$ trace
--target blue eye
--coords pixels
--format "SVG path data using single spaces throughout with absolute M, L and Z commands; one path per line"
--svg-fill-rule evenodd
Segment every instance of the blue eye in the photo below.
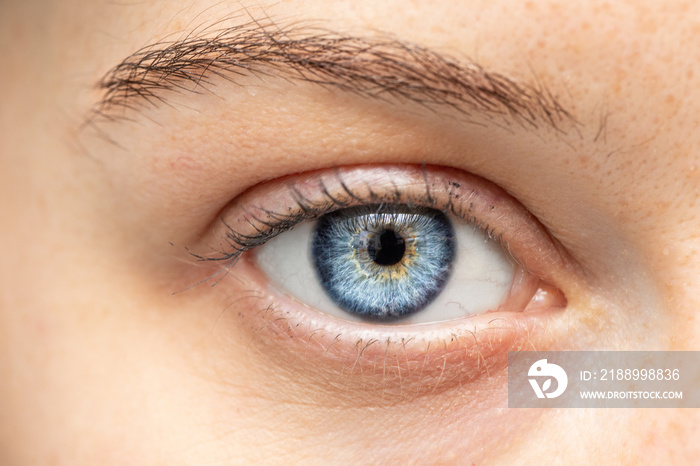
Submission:
M 521 287 L 522 279 L 515 280 L 518 271 L 504 253 L 503 248 L 478 227 L 430 208 L 395 204 L 382 204 L 340 209 L 324 215 L 313 221 L 303 221 L 257 248 L 254 261 L 268 279 L 272 287 L 287 294 L 308 307 L 345 320 L 407 324 L 436 322 L 484 313 L 499 308 L 508 300 L 514 286 Z
M 396 205 L 372 205 L 339 210 L 323 216 L 318 221 L 313 233 L 311 248 L 311 259 L 322 287 L 337 306 L 349 313 L 366 318 L 383 320 L 403 317 L 422 310 L 442 291 L 449 277 L 456 250 L 454 229 L 448 218 L 437 210 Z

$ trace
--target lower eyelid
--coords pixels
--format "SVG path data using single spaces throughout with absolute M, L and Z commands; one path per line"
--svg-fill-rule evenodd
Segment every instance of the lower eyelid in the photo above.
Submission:
M 260 354 L 271 358 L 270 364 L 284 368 L 295 367 L 295 377 L 303 377 L 305 370 L 316 386 L 325 387 L 336 395 L 355 397 L 361 392 L 368 403 L 404 400 L 466 386 L 477 387 L 492 383 L 496 374 L 505 373 L 508 351 L 534 348 L 545 331 L 547 312 L 485 314 L 455 321 L 407 326 L 383 325 L 344 321 L 309 308 L 271 287 L 249 257 L 241 259 L 237 273 L 245 283 L 246 291 L 256 290 L 256 298 L 240 304 L 250 308 L 240 314 L 254 333 L 251 337 L 251 345 L 262 345 Z

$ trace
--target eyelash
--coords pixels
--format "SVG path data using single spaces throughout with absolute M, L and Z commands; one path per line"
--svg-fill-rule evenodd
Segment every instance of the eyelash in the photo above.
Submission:
M 256 232 L 252 234 L 246 234 L 230 225 L 223 216 L 220 220 L 226 231 L 225 236 L 228 247 L 217 256 L 209 257 L 190 252 L 197 259 L 205 261 L 226 261 L 225 270 L 230 270 L 243 254 L 263 245 L 275 237 L 291 229 L 300 222 L 317 219 L 324 215 L 337 210 L 353 206 L 372 204 L 403 204 L 409 207 L 425 207 L 436 208 L 444 213 L 454 215 L 462 220 L 483 230 L 489 238 L 498 242 L 508 252 L 508 244 L 502 240 L 502 235 L 496 235 L 488 225 L 471 215 L 466 216 L 455 208 L 456 200 L 461 197 L 452 189 L 447 192 L 449 199 L 442 208 L 436 207 L 437 202 L 431 194 L 426 168 L 422 167 L 424 182 L 424 195 L 408 196 L 395 184 L 391 199 L 377 195 L 368 185 L 369 195 L 362 197 L 351 190 L 342 178 L 342 174 L 336 169 L 335 174 L 343 192 L 338 196 L 332 196 L 320 177 L 318 181 L 325 201 L 314 201 L 300 192 L 293 184 L 286 185 L 294 198 L 295 204 L 288 209 L 295 213 L 287 214 L 273 211 L 266 208 L 258 207 L 252 208 L 261 212 L 266 216 L 264 219 L 248 210 L 244 221 Z M 453 181 L 449 186 L 459 188 L 459 184 Z M 514 263 L 518 261 L 509 254 Z

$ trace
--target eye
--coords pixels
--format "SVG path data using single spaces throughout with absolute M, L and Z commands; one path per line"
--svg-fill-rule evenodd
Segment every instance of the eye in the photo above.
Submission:
M 496 310 L 510 298 L 518 268 L 507 256 L 500 245 L 479 228 L 436 209 L 415 206 L 380 204 L 341 209 L 324 215 L 314 222 L 304 222 L 261 247 L 256 255 L 256 262 L 272 282 L 304 304 L 340 318 L 380 322 L 413 323 L 436 322 Z M 520 280 L 514 294 L 534 296 L 537 280 Z
M 347 320 L 406 324 L 436 322 L 495 311 L 519 311 L 563 306 L 565 299 L 554 285 L 571 263 L 538 222 L 514 199 L 486 180 L 455 170 L 433 167 L 392 166 L 388 167 L 353 167 L 326 172 L 296 175 L 285 180 L 275 180 L 245 194 L 222 216 L 223 236 L 231 252 L 214 259 L 235 262 L 251 250 L 250 260 L 272 286 L 311 308 Z
M 383 403 L 392 398 L 405 399 L 408 393 L 425 394 L 487 379 L 484 375 L 505 371 L 508 351 L 552 343 L 548 328 L 567 326 L 559 311 L 567 307 L 566 289 L 576 297 L 586 277 L 581 268 L 518 201 L 493 183 L 463 171 L 444 167 L 403 165 L 355 166 L 297 174 L 259 184 L 237 197 L 223 212 L 206 240 L 211 252 L 194 255 L 217 269 L 209 278 L 236 303 L 243 330 L 250 331 L 250 341 L 283 373 L 293 369 L 295 378 L 305 377 L 343 396 L 376 393 L 375 403 Z

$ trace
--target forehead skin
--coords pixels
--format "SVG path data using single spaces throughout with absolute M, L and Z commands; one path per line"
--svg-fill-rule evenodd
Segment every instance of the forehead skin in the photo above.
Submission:
M 0 18 L 0 188 L 3 254 L 0 269 L 0 464 L 200 464 L 254 461 L 294 463 L 312 458 L 359 459 L 357 451 L 399 458 L 390 440 L 357 437 L 357 427 L 381 420 L 388 430 L 419 424 L 436 445 L 441 438 L 460 439 L 441 447 L 441 462 L 462 458 L 534 464 L 561 451 L 575 464 L 603 462 L 688 464 L 697 458 L 700 417 L 696 410 L 572 410 L 506 418 L 517 427 L 496 443 L 480 443 L 475 430 L 498 431 L 500 410 L 481 415 L 475 428 L 459 397 L 449 400 L 450 421 L 430 404 L 383 407 L 382 416 L 351 405 L 330 406 L 321 418 L 312 407 L 275 402 L 286 397 L 272 391 L 258 397 L 254 382 L 269 375 L 216 346 L 212 331 L 223 303 L 211 297 L 212 313 L 198 313 L 200 294 L 163 299 L 162 244 L 171 230 L 192 239 L 205 224 L 206 208 L 164 197 L 178 186 L 198 185 L 197 174 L 218 166 L 221 172 L 196 189 L 201 203 L 215 205 L 245 183 L 338 164 L 425 161 L 426 156 L 385 150 L 380 161 L 370 149 L 406 121 L 394 121 L 390 107 L 365 118 L 338 110 L 346 97 L 264 79 L 261 99 L 283 99 L 277 112 L 255 112 L 251 94 L 223 81 L 215 92 L 245 116 L 235 127 L 273 146 L 283 140 L 290 153 L 304 153 L 305 145 L 284 132 L 284 122 L 317 124 L 308 137 L 333 147 L 352 139 L 355 151 L 305 157 L 285 157 L 270 149 L 268 158 L 235 160 L 168 158 L 158 156 L 181 145 L 224 149 L 233 107 L 217 104 L 211 95 L 175 95 L 177 106 L 146 110 L 137 122 L 110 125 L 109 136 L 129 150 L 142 147 L 143 158 L 119 157 L 115 145 L 77 130 L 102 93 L 94 84 L 121 60 L 139 48 L 226 17 L 230 25 L 266 16 L 284 23 L 310 19 L 327 29 L 360 36 L 389 35 L 530 83 L 544 83 L 577 121 L 562 133 L 505 128 L 503 142 L 483 142 L 491 130 L 467 129 L 465 135 L 444 140 L 445 153 L 432 153 L 428 162 L 459 167 L 486 177 L 511 192 L 566 244 L 578 249 L 588 269 L 600 278 L 599 295 L 621 309 L 616 322 L 592 322 L 582 336 L 588 344 L 629 349 L 700 350 L 700 254 L 700 95 L 700 12 L 693 2 L 669 1 L 357 1 L 230 2 L 114 2 L 69 0 L 2 2 Z M 418 148 L 424 143 L 419 129 L 405 134 L 405 145 Z M 304 436 L 289 435 L 287 426 L 295 426 Z M 244 356 L 247 339 L 233 350 Z M 430 116 L 415 119 L 430 127 Z

